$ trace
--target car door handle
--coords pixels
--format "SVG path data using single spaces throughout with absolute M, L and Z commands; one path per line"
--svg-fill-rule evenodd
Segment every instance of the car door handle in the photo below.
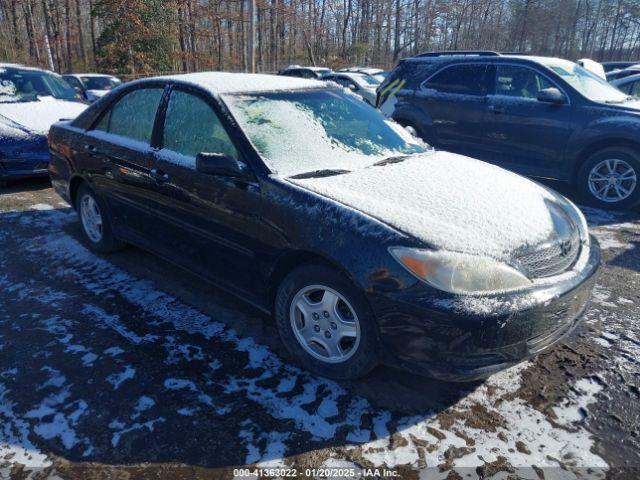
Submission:
M 85 152 L 87 153 L 91 156 L 95 156 L 100 154 L 100 152 L 94 145 L 86 144 L 83 146 Z
M 505 112 L 505 108 L 503 107 L 493 105 L 489 105 L 488 108 L 488 110 L 496 114 L 506 113 Z
M 165 172 L 160 169 L 155 169 L 155 168 L 150 170 L 150 174 L 153 179 L 157 182 L 162 183 L 166 182 L 169 180 L 169 176 Z

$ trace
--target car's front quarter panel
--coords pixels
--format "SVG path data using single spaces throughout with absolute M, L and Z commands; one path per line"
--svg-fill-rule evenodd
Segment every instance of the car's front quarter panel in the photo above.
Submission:
M 388 248 L 396 245 L 420 246 L 420 243 L 377 220 L 362 213 L 282 179 L 271 177 L 262 185 L 265 219 L 279 235 L 281 239 L 281 250 L 296 250 L 318 255 L 339 268 L 348 275 L 357 287 L 368 295 L 402 289 L 415 284 L 417 280 L 404 269 L 389 253 Z
M 580 110 L 576 116 L 581 122 L 581 128 L 577 129 L 571 138 L 569 144 L 568 157 L 576 162 L 584 160 L 583 155 L 592 153 L 590 147 L 607 142 L 630 142 L 640 144 L 640 110 L 610 108 L 601 104 L 589 104 L 579 106 Z

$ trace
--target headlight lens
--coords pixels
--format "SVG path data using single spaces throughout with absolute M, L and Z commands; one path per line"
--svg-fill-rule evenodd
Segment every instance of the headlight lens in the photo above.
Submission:
M 524 288 L 533 284 L 530 280 L 516 269 L 491 258 L 466 254 L 399 247 L 393 247 L 388 250 L 400 264 L 417 277 L 434 287 L 447 292 L 458 294 L 484 294 L 501 292 Z

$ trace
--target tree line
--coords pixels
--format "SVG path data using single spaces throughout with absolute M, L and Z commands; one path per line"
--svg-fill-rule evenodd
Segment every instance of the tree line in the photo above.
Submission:
M 257 71 L 274 71 L 290 63 L 324 65 L 336 68 L 349 65 L 367 65 L 390 68 L 402 57 L 426 51 L 483 49 L 557 56 L 575 60 L 584 57 L 600 60 L 640 58 L 640 0 L 0 0 L 0 61 L 17 62 L 45 67 L 62 73 L 76 71 L 99 71 L 135 76 L 161 72 L 180 72 L 204 70 L 250 71 L 254 60 Z

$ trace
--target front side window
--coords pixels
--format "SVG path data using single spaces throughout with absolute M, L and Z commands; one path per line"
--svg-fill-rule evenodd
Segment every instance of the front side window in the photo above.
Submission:
M 546 78 L 532 70 L 524 67 L 507 65 L 498 65 L 497 68 L 495 93 L 499 95 L 529 99 L 537 99 L 540 91 L 544 89 L 554 87 Z
M 221 153 L 238 160 L 238 153 L 217 115 L 207 102 L 195 95 L 176 90 L 171 95 L 167 109 L 163 137 L 163 148 L 167 149 L 185 156 L 195 158 L 198 153 Z
M 141 88 L 125 94 L 100 120 L 94 129 L 100 130 L 149 144 L 151 143 L 152 134 L 157 111 L 163 92 L 163 88 Z
M 435 90 L 439 92 L 448 93 L 472 95 L 486 95 L 489 66 L 478 64 L 461 64 L 448 67 L 433 76 L 423 84 L 424 88 Z
M 292 176 L 322 170 L 351 170 L 369 167 L 381 161 L 427 151 L 427 147 L 397 124 L 387 121 L 379 111 L 342 90 L 332 89 L 320 89 L 247 95 L 226 95 L 224 100 L 241 127 L 259 153 L 270 170 L 284 176 Z

